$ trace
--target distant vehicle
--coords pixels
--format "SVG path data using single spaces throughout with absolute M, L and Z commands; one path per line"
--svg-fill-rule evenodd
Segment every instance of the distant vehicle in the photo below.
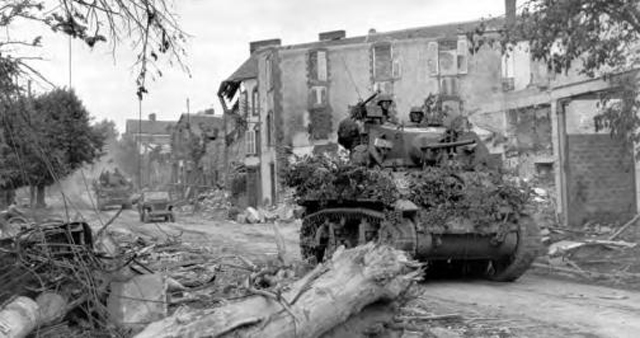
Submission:
M 103 171 L 98 180 L 93 181 L 93 186 L 96 198 L 96 206 L 98 210 L 105 210 L 110 207 L 121 207 L 125 209 L 132 209 L 131 197 L 134 189 L 133 183 L 122 175 L 116 167 L 115 172 Z
M 165 191 L 148 191 L 142 193 L 137 203 L 140 220 L 145 223 L 149 222 L 153 219 L 161 218 L 169 222 L 175 222 L 175 216 L 173 210 L 173 205 L 169 193 Z

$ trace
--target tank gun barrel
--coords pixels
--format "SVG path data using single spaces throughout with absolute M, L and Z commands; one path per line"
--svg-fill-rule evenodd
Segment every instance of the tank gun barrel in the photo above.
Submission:
M 379 93 L 378 91 L 377 91 L 363 101 L 358 103 L 359 106 L 364 106 L 375 98 Z
M 453 147 L 457 147 L 474 144 L 476 143 L 476 140 L 472 139 L 470 140 L 464 140 L 452 142 L 441 143 L 437 143 L 425 145 L 420 147 L 421 150 L 429 150 L 445 148 Z

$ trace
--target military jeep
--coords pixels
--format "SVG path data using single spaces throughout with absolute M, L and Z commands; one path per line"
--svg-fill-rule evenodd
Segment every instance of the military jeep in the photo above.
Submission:
M 141 222 L 147 223 L 154 219 L 162 219 L 169 222 L 175 222 L 175 215 L 173 211 L 173 205 L 169 193 L 165 191 L 150 191 L 142 193 L 137 203 Z

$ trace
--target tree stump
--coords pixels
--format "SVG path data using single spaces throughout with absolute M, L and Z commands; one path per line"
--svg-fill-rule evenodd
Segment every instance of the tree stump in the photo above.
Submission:
M 320 265 L 301 279 L 292 284 L 282 296 L 280 301 L 266 296 L 257 295 L 213 309 L 194 311 L 179 311 L 173 315 L 160 321 L 149 324 L 136 338 L 167 337 L 221 337 L 225 336 L 244 337 L 317 337 L 348 319 L 352 315 L 361 311 L 365 306 L 381 300 L 393 300 L 405 290 L 421 275 L 420 265 L 410 260 L 405 252 L 382 245 L 370 243 L 348 250 L 339 249 L 328 262 Z

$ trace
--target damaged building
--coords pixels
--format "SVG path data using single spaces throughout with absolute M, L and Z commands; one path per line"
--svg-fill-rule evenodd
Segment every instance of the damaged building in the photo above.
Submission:
M 229 111 L 234 109 L 247 119 L 247 132 L 245 136 L 248 174 L 247 190 L 249 196 L 255 196 L 252 205 L 268 205 L 283 197 L 278 172 L 287 166 L 288 154 L 303 155 L 337 150 L 337 129 L 339 121 L 347 116 L 349 106 L 377 91 L 392 95 L 398 120 L 407 123 L 410 107 L 422 105 L 429 94 L 439 94 L 452 116 L 461 115 L 468 119 L 494 155 L 499 156 L 506 167 L 519 176 L 547 189 L 556 200 L 558 217 L 565 224 L 578 225 L 589 219 L 626 218 L 637 211 L 636 171 L 632 153 L 604 131 L 596 132 L 593 123 L 599 96 L 614 89 L 607 80 L 586 78 L 575 73 L 558 75 L 548 71 L 546 64 L 533 61 L 525 43 L 518 44 L 511 52 L 503 54 L 498 43 L 480 43 L 472 32 L 481 25 L 485 28 L 484 37 L 497 37 L 501 28 L 515 18 L 515 1 L 506 0 L 506 18 L 414 28 L 390 32 L 378 32 L 373 29 L 363 36 L 350 37 L 342 30 L 320 33 L 317 41 L 293 45 L 283 45 L 279 39 L 251 42 L 249 58 L 232 76 L 221 84 L 219 95 Z

